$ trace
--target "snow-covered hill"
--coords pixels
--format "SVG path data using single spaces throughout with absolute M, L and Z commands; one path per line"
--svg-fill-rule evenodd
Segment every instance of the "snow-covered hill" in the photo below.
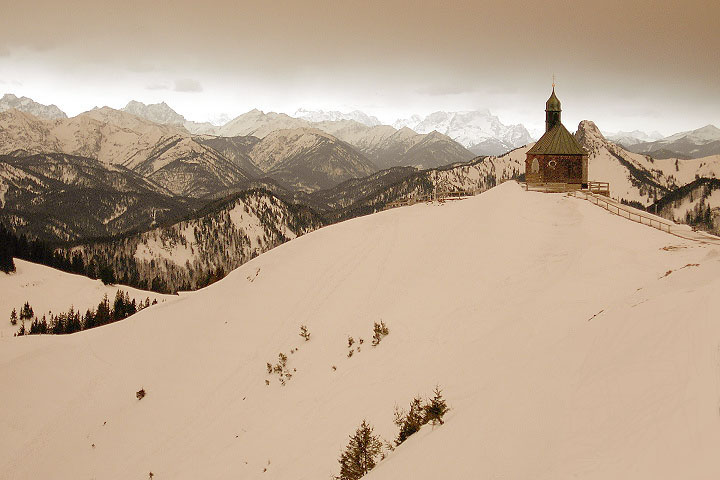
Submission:
M 9 478 L 147 478 L 262 479 L 328 478 L 338 472 L 337 457 L 363 418 L 388 440 L 394 439 L 393 405 L 405 406 L 415 394 L 427 395 L 438 382 L 451 408 L 443 426 L 423 428 L 379 463 L 368 479 L 506 478 L 663 479 L 720 477 L 720 432 L 717 428 L 718 366 L 720 254 L 717 247 L 695 244 L 621 218 L 576 198 L 523 191 L 512 181 L 469 200 L 401 208 L 319 229 L 254 259 L 218 283 L 114 324 L 67 336 L 0 339 L 0 383 L 3 387 L 3 407 L 0 411 L 0 471 Z M 283 352 L 292 375 L 284 388 L 265 368 Z M 389 327 L 389 334 L 375 349 L 369 345 L 373 322 L 381 320 Z M 365 339 L 361 349 L 348 358 L 348 336 Z M 300 325 L 307 325 L 312 337 L 307 343 L 298 335 Z M 143 387 L 147 396 L 138 401 L 134 393 Z
M 28 113 L 38 117 L 51 120 L 67 118 L 67 115 L 55 105 L 45 105 L 38 103 L 27 97 L 17 97 L 16 95 L 8 93 L 3 96 L 0 100 L 0 113 L 12 109 L 16 109 L 20 111 Z
M 9 321 L 11 310 L 16 309 L 18 313 L 25 302 L 29 302 L 36 316 L 41 319 L 43 315 L 50 316 L 49 312 L 56 314 L 67 312 L 71 306 L 77 311 L 84 313 L 87 309 L 95 309 L 106 294 L 112 303 L 118 289 L 128 293 L 130 297 L 138 302 L 148 299 L 160 302 L 173 301 L 179 297 L 141 290 L 121 285 L 105 285 L 99 280 L 93 280 L 83 276 L 63 272 L 52 268 L 18 259 L 15 259 L 16 272 L 11 274 L 0 273 L 0 290 L 4 293 L 0 297 L 0 338 L 12 337 L 18 330 L 21 325 L 12 326 Z M 26 329 L 31 326 L 27 322 Z
M 533 141 L 526 128 L 522 124 L 506 126 L 499 121 L 498 117 L 493 115 L 487 110 L 481 111 L 453 112 L 435 112 L 423 118 L 416 115 L 406 119 L 399 119 L 392 125 L 397 128 L 407 127 L 419 133 L 439 132 L 455 140 L 477 155 L 499 155 L 515 148 L 523 146 Z

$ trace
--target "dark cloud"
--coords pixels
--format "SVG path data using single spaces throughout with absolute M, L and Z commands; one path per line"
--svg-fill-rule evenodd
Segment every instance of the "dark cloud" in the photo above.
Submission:
M 181 92 L 202 92 L 203 90 L 202 86 L 199 81 L 193 79 L 185 78 L 176 80 L 174 86 L 174 91 Z

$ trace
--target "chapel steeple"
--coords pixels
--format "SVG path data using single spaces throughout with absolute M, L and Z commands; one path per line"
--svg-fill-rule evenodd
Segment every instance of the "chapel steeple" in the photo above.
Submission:
M 558 98 L 556 97 L 554 87 L 555 89 L 555 85 L 553 81 L 553 88 L 552 93 L 550 97 L 546 103 L 546 132 L 550 131 L 554 126 L 561 123 L 561 104 Z

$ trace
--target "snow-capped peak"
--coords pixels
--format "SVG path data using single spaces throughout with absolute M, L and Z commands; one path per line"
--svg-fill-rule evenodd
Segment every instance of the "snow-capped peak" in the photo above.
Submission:
M 720 140 L 720 129 L 711 124 L 710 124 L 695 130 L 678 133 L 663 139 L 663 142 L 672 142 L 680 139 L 684 137 L 693 143 L 698 144 L 704 144 Z
M 414 115 L 409 118 L 396 121 L 393 125 L 397 128 L 408 127 L 419 133 L 429 133 L 434 130 L 449 137 L 478 154 L 498 153 L 502 152 L 485 152 L 482 145 L 490 140 L 501 143 L 500 148 L 506 151 L 530 143 L 532 138 L 526 128 L 522 124 L 506 126 L 486 108 L 482 110 L 451 112 L 440 111 L 434 112 L 424 117 Z
M 314 123 L 330 121 L 353 120 L 361 124 L 371 127 L 381 125 L 381 122 L 375 117 L 358 110 L 347 113 L 336 111 L 308 110 L 301 108 L 294 113 L 294 117 L 303 119 Z
M 656 131 L 649 133 L 638 130 L 628 132 L 620 131 L 613 133 L 607 133 L 605 137 L 616 143 L 622 144 L 627 146 L 645 142 L 651 142 L 659 140 L 663 138 L 663 135 Z

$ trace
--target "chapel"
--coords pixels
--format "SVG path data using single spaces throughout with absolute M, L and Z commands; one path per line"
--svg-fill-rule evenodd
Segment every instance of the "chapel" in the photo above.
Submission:
M 528 187 L 540 187 L 551 186 L 556 190 L 574 190 L 588 187 L 588 157 L 587 153 L 576 139 L 563 125 L 561 121 L 561 104 L 555 93 L 554 84 L 552 93 L 546 104 L 546 129 L 544 134 L 527 153 L 526 162 L 525 177 Z

